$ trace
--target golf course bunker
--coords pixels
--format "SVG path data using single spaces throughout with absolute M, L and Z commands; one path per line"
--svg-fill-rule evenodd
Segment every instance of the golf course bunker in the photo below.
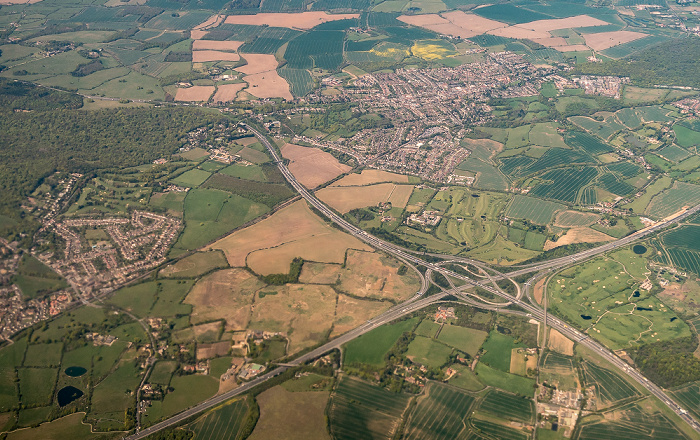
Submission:
M 87 369 L 83 367 L 77 366 L 70 366 L 72 367 L 68 367 L 65 371 L 65 374 L 71 377 L 79 377 L 86 373 Z
M 84 393 L 80 390 L 72 386 L 66 386 L 60 390 L 57 394 L 57 400 L 60 407 L 63 407 L 82 397 Z

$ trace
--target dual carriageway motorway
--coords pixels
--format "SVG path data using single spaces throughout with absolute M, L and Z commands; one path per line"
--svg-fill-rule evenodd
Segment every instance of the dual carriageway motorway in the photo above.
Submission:
M 545 276 L 555 270 L 584 261 L 601 254 L 624 246 L 676 223 L 700 211 L 700 204 L 679 215 L 615 241 L 571 255 L 525 266 L 503 275 L 489 276 L 489 280 L 508 279 L 530 273 L 535 273 L 522 290 L 518 288 L 518 296 L 513 296 L 496 287 L 454 272 L 432 262 L 426 261 L 407 250 L 373 236 L 348 222 L 329 208 L 298 182 L 265 136 L 249 125 L 241 123 L 244 127 L 251 131 L 267 149 L 279 169 L 292 187 L 313 207 L 342 229 L 364 242 L 397 258 L 415 269 L 418 265 L 426 268 L 426 274 L 433 272 L 442 273 L 452 284 L 451 277 L 466 284 L 459 287 L 454 286 L 437 294 L 424 297 L 430 281 L 421 275 L 422 287 L 415 296 L 333 340 L 235 389 L 208 399 L 172 417 L 127 437 L 126 440 L 137 440 L 174 425 L 205 410 L 212 408 L 235 396 L 239 395 L 295 366 L 311 361 L 380 326 L 436 303 L 443 301 L 450 296 L 455 297 L 471 306 L 521 315 L 535 320 L 555 329 L 565 336 L 593 351 L 638 383 L 665 404 L 696 431 L 700 434 L 700 424 L 662 389 L 653 383 L 607 348 L 560 319 L 548 316 L 545 309 L 529 301 L 531 284 L 544 272 Z M 476 286 L 506 300 L 502 303 L 481 302 L 474 300 L 473 295 L 468 296 L 462 291 Z M 518 306 L 522 311 L 502 309 L 508 306 Z M 479 266 L 479 262 L 466 259 L 459 259 Z

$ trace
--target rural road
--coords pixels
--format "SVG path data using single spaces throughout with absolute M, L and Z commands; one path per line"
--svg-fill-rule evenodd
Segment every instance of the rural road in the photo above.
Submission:
M 471 286 L 478 287 L 501 297 L 524 310 L 521 314 L 547 324 L 575 342 L 585 346 L 608 361 L 659 399 L 692 427 L 695 431 L 700 432 L 700 424 L 692 417 L 664 391 L 601 344 L 575 329 L 569 324 L 557 318 L 547 318 L 545 310 L 521 299 L 523 295 L 513 297 L 489 285 L 464 276 L 422 259 L 405 249 L 377 238 L 348 222 L 324 204 L 300 184 L 284 163 L 266 137 L 249 125 L 240 123 L 255 135 L 267 149 L 281 172 L 293 188 L 312 206 L 337 225 L 355 237 L 376 248 L 408 262 L 462 281 L 469 285 L 451 289 L 428 297 L 422 297 L 426 282 L 416 296 L 394 307 L 359 327 L 287 363 L 235 389 L 204 401 L 172 417 L 125 438 L 127 440 L 137 440 L 174 425 L 200 412 L 218 405 L 233 397 L 244 393 L 259 384 L 282 373 L 291 366 L 303 364 L 335 349 L 377 327 L 435 303 L 450 295 L 457 297 L 473 305 L 490 309 L 496 307 L 486 304 L 479 304 L 460 291 Z M 572 255 L 530 265 L 506 274 L 510 278 L 533 272 L 549 271 L 589 259 L 601 254 L 624 246 L 678 222 L 700 211 L 700 204 L 679 215 L 610 243 Z M 526 285 L 526 294 L 530 285 Z

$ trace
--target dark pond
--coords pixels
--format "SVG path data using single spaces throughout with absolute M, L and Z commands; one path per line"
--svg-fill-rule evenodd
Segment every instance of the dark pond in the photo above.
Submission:
M 672 322 L 676 320 L 677 319 L 679 318 L 676 317 L 674 317 L 670 319 L 670 322 Z
M 636 254 L 641 255 L 645 253 L 646 253 L 647 249 L 645 246 L 641 245 L 635 245 L 632 250 Z
M 474 198 L 478 198 L 481 196 L 478 194 L 472 194 L 472 197 Z
M 68 367 L 65 371 L 65 374 L 71 377 L 77 377 L 81 376 L 87 372 L 87 371 L 88 370 L 83 367 L 77 366 L 70 366 L 72 367 Z
M 582 319 L 587 320 L 591 320 L 592 318 L 592 317 L 588 315 L 582 315 L 584 314 L 580 315 Z
M 642 311 L 652 311 L 652 309 L 650 308 L 641 307 L 637 306 L 636 309 Z
M 637 290 L 635 290 L 633 294 L 633 297 L 638 297 L 640 296 L 640 292 Z
M 84 393 L 80 390 L 72 386 L 67 386 L 58 391 L 57 400 L 60 407 L 63 407 L 78 399 L 83 396 Z

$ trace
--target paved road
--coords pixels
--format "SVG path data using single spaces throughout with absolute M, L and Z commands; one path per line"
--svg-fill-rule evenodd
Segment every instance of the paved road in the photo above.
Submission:
M 465 282 L 467 286 L 451 289 L 429 297 L 422 297 L 427 285 L 425 278 L 421 289 L 417 295 L 407 301 L 392 308 L 361 326 L 312 351 L 293 360 L 285 365 L 299 365 L 316 358 L 342 345 L 375 328 L 441 300 L 450 294 L 470 304 L 489 309 L 496 309 L 497 306 L 478 302 L 461 291 L 472 286 L 479 287 L 504 298 L 526 311 L 517 313 L 544 322 L 564 335 L 597 353 L 639 383 L 652 394 L 657 397 L 696 430 L 700 433 L 700 424 L 667 395 L 662 389 L 651 382 L 608 349 L 564 322 L 556 318 L 547 319 L 545 310 L 522 299 L 522 294 L 512 297 L 501 290 L 451 271 L 440 266 L 423 260 L 405 249 L 377 238 L 348 222 L 321 202 L 302 185 L 294 177 L 267 139 L 252 127 L 243 124 L 265 145 L 280 170 L 292 187 L 312 206 L 340 227 L 359 239 L 402 260 Z M 679 216 L 668 220 L 619 240 L 569 256 L 530 265 L 509 273 L 509 278 L 524 274 L 563 267 L 627 245 L 632 242 L 666 227 L 700 211 L 700 204 Z M 286 371 L 289 366 L 281 366 L 235 389 L 202 402 L 166 420 L 128 437 L 127 440 L 141 439 L 160 430 L 178 423 L 200 412 L 213 407 L 235 396 L 245 393 L 255 386 Z
M 306 201 L 339 226 L 354 236 L 379 249 L 426 268 L 463 281 L 505 298 L 528 312 L 530 316 L 544 322 L 547 315 L 540 307 L 511 296 L 500 290 L 445 269 L 435 264 L 427 262 L 398 246 L 380 240 L 348 222 L 325 205 L 300 184 L 284 164 L 276 151 L 265 137 L 252 127 L 246 126 L 266 147 L 278 165 L 278 167 L 288 181 Z M 601 344 L 576 330 L 567 323 L 552 317 L 546 324 L 595 352 L 610 362 L 639 383 L 652 394 L 657 397 L 695 429 L 700 434 L 700 424 L 659 387 L 654 384 L 616 355 Z M 679 215 L 661 222 L 654 226 L 643 229 L 613 242 L 569 256 L 534 264 L 529 267 L 508 273 L 509 278 L 522 274 L 541 271 L 546 269 L 550 270 L 583 261 L 612 250 L 620 248 L 678 222 L 700 211 L 700 204 Z

